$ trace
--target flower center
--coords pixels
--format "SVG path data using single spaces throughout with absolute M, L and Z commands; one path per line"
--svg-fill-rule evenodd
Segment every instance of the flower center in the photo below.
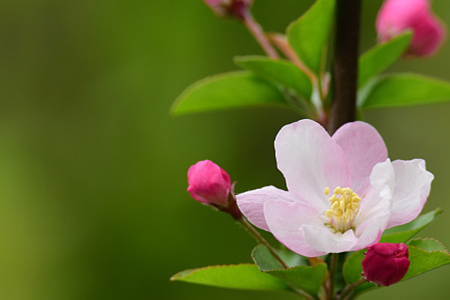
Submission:
M 331 207 L 332 208 L 325 211 L 325 215 L 330 219 L 330 223 L 324 224 L 331 229 L 334 233 L 339 232 L 343 233 L 352 228 L 352 223 L 356 216 L 359 211 L 361 199 L 352 189 L 346 188 L 336 187 L 333 194 L 329 199 Z M 326 187 L 324 193 L 328 196 L 331 188 Z

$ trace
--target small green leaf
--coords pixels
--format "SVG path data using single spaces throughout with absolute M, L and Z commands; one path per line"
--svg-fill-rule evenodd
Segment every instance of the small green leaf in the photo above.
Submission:
M 252 257 L 255 262 L 262 271 L 269 271 L 275 269 L 281 269 L 283 268 L 281 264 L 270 252 L 267 247 L 261 244 L 259 244 L 253 249 L 252 253 Z
M 414 246 L 426 251 L 430 251 L 429 252 L 438 250 L 441 251 L 448 252 L 448 251 L 438 240 L 430 238 L 417 238 L 408 242 L 407 245 Z
M 361 108 L 372 108 L 391 107 L 406 106 L 430 104 L 450 101 L 450 84 L 444 81 L 414 74 L 404 73 L 403 74 L 399 74 L 382 77 L 374 84 L 372 90 L 367 93 L 367 98 L 360 101 Z
M 442 213 L 442 209 L 438 208 L 432 211 L 420 216 L 414 220 L 406 224 L 398 226 L 385 230 L 379 242 L 397 243 L 406 242 L 409 240 L 420 231 L 427 226 L 434 220 L 436 216 Z
M 292 286 L 299 289 L 305 291 L 311 295 L 317 295 L 326 277 L 327 265 L 323 263 L 313 266 L 299 266 L 287 269 L 274 270 L 268 271 L 264 271 L 267 273 L 283 280 L 287 282 Z
M 258 290 L 277 290 L 290 291 L 292 290 L 287 283 L 282 280 L 264 273 L 254 264 L 241 264 L 237 265 L 232 265 L 212 266 L 203 268 L 187 270 L 176 274 L 170 279 L 173 281 L 183 281 L 193 283 L 213 286 L 227 288 Z
M 431 251 L 422 250 L 415 246 L 408 246 L 410 266 L 406 275 L 402 280 L 403 281 L 426 272 L 444 265 L 450 264 L 450 254 L 441 250 L 443 247 L 438 241 L 424 239 L 421 241 L 412 242 L 429 249 L 435 249 Z M 348 284 L 352 284 L 361 278 L 361 273 L 363 272 L 362 265 L 365 249 L 353 253 L 350 257 L 349 257 L 344 265 L 344 278 Z M 355 290 L 355 295 L 377 287 L 374 283 L 366 283 L 358 286 Z
M 315 266 L 306 266 L 302 265 L 283 270 L 280 263 L 275 259 L 264 245 L 257 245 L 252 252 L 252 257 L 260 269 L 264 272 L 289 283 L 294 288 L 303 290 L 311 295 L 317 295 L 318 292 L 325 279 L 327 268 L 326 264 L 319 264 Z
M 378 45 L 362 55 L 359 60 L 358 79 L 358 86 L 361 87 L 367 83 L 369 79 L 383 71 L 398 59 L 404 52 L 408 46 L 412 35 L 412 32 L 406 32 L 384 43 Z
M 344 264 L 343 273 L 345 280 L 349 285 L 355 282 L 361 278 L 361 273 L 363 272 L 361 263 L 364 257 L 364 253 L 367 251 L 364 249 L 356 252 L 349 256 L 347 260 Z M 363 291 L 378 287 L 372 283 L 365 283 L 358 286 L 355 290 L 355 295 Z
M 429 252 L 418 248 L 414 246 L 408 246 L 409 254 L 409 259 L 411 263 L 407 273 L 402 280 L 405 280 L 415 276 L 419 275 L 428 271 L 450 263 L 450 254 L 446 252 L 437 250 Z
M 284 97 L 277 87 L 263 80 L 248 72 L 232 72 L 221 74 L 203 79 L 191 85 L 180 95 L 171 108 L 171 112 L 176 115 L 180 115 L 189 113 L 223 109 L 251 106 L 270 105 L 287 106 Z
M 307 266 L 309 265 L 309 261 L 307 257 L 302 256 L 289 250 L 280 249 L 282 250 L 277 250 L 277 252 L 283 260 L 289 267 L 297 267 L 295 266 L 303 265 Z
M 316 74 L 320 73 L 321 62 L 325 51 L 333 18 L 335 4 L 335 0 L 318 0 L 308 11 L 290 25 L 287 30 L 287 34 L 288 40 L 301 61 Z
M 312 86 L 308 77 L 295 65 L 289 61 L 281 59 L 275 60 L 262 56 L 246 56 L 242 57 L 235 57 L 236 64 L 245 69 L 252 71 L 257 75 L 270 82 L 281 85 L 286 88 L 292 89 L 295 91 L 306 100 L 311 99 Z

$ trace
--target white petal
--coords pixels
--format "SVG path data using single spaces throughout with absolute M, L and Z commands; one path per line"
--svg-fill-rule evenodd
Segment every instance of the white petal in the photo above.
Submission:
M 395 181 L 395 174 L 394 169 L 389 158 L 385 162 L 379 163 L 375 165 L 370 176 L 370 181 L 373 188 L 379 193 L 380 197 L 387 199 L 392 199 L 394 191 Z
M 374 217 L 378 217 L 391 214 L 392 204 L 392 200 L 387 198 L 381 197 L 379 192 L 385 190 L 382 188 L 376 191 L 373 187 L 369 186 L 370 187 L 363 192 L 365 193 L 358 193 L 362 199 L 361 206 L 358 214 L 353 223 L 353 226 L 357 227 L 364 222 L 369 219 Z
M 335 142 L 343 149 L 349 164 L 351 175 L 352 184 L 351 188 L 356 191 L 361 185 L 365 179 L 369 177 L 375 165 L 380 162 L 384 162 L 387 158 L 387 149 L 382 138 L 375 128 L 368 124 L 363 122 L 351 122 L 344 125 L 337 130 L 332 137 Z
M 302 227 L 304 231 L 305 238 L 307 243 L 317 250 L 322 252 L 331 253 L 336 253 L 348 251 L 359 241 L 355 236 L 353 230 L 348 230 L 343 234 L 339 232 L 337 233 L 333 233 L 326 227 L 322 223 L 322 226 L 306 225 Z
M 276 156 L 278 167 L 285 177 L 288 189 L 297 194 L 310 203 L 314 205 L 321 211 L 328 209 L 330 204 L 327 197 L 323 193 L 325 188 L 328 187 L 332 190 L 338 186 L 345 187 L 349 187 L 351 183 L 349 167 L 343 150 L 335 143 L 322 126 L 315 122 L 310 120 L 302 120 L 297 122 L 283 127 L 278 134 L 275 141 Z
M 392 163 L 395 170 L 395 188 L 393 197 L 392 214 L 391 220 L 389 221 L 388 228 L 407 223 L 415 219 L 420 213 L 429 195 L 432 181 L 434 177 L 432 173 L 428 172 L 425 167 L 425 161 L 420 159 L 413 159 L 415 160 L 407 161 L 397 160 Z
M 354 245 L 351 251 L 356 251 L 370 246 L 378 242 L 381 236 L 387 225 L 390 218 L 390 214 L 382 215 L 381 216 L 373 217 L 367 220 L 358 226 L 355 233 L 358 238 L 358 242 Z
M 321 256 L 327 254 L 327 252 L 318 251 L 310 246 L 305 240 L 304 234 L 300 227 L 304 224 L 315 224 L 316 226 L 323 225 L 320 217 L 320 213 L 312 206 L 297 202 L 290 202 L 279 200 L 273 200 L 265 203 L 264 208 L 265 217 L 270 230 L 277 239 L 289 249 L 299 254 L 309 257 Z
M 267 201 L 274 200 L 281 200 L 285 201 L 290 202 L 294 201 L 291 193 L 278 189 L 272 186 L 269 186 L 259 189 L 242 193 L 236 196 L 238 206 L 241 211 L 248 219 L 251 223 L 260 228 L 264 230 L 269 231 L 269 227 L 267 225 L 264 214 L 264 205 Z

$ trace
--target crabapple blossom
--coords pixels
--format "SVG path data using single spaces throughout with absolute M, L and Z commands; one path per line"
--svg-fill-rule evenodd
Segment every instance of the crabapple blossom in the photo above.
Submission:
M 408 161 L 398 160 L 391 162 L 387 155 L 387 149 L 379 133 L 369 124 L 362 122 L 347 123 L 330 136 L 320 124 L 310 120 L 302 120 L 295 123 L 284 126 L 277 135 L 275 142 L 277 165 L 285 178 L 288 191 L 269 186 L 237 195 L 238 206 L 244 215 L 256 226 L 272 233 L 280 242 L 293 251 L 305 256 L 312 257 L 333 253 L 359 250 L 377 243 L 385 229 L 410 222 L 418 216 L 428 197 L 433 175 L 425 169 L 425 163 L 421 158 Z
M 404 243 L 397 244 L 383 243 L 378 243 L 368 248 L 362 263 L 364 274 L 367 280 L 371 281 L 379 285 L 388 286 L 398 282 L 405 276 L 410 265 L 408 249 Z
M 382 6 L 377 17 L 376 24 L 376 28 L 380 42 L 384 42 L 407 30 L 412 30 L 413 36 L 409 48 L 406 54 L 413 56 L 424 57 L 434 55 L 442 45 L 445 38 L 445 28 L 443 23 L 431 12 L 429 0 L 386 0 Z

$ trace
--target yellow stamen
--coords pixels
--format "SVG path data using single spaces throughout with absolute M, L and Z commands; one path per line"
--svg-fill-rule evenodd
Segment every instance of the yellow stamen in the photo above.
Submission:
M 330 203 L 330 209 L 325 211 L 326 216 L 331 219 L 330 224 L 326 224 L 327 226 L 343 233 L 352 228 L 352 224 L 354 219 L 357 215 L 359 211 L 361 199 L 352 189 L 346 188 L 336 187 L 333 194 L 329 199 Z M 324 191 L 325 195 L 329 195 L 330 188 L 326 187 Z

